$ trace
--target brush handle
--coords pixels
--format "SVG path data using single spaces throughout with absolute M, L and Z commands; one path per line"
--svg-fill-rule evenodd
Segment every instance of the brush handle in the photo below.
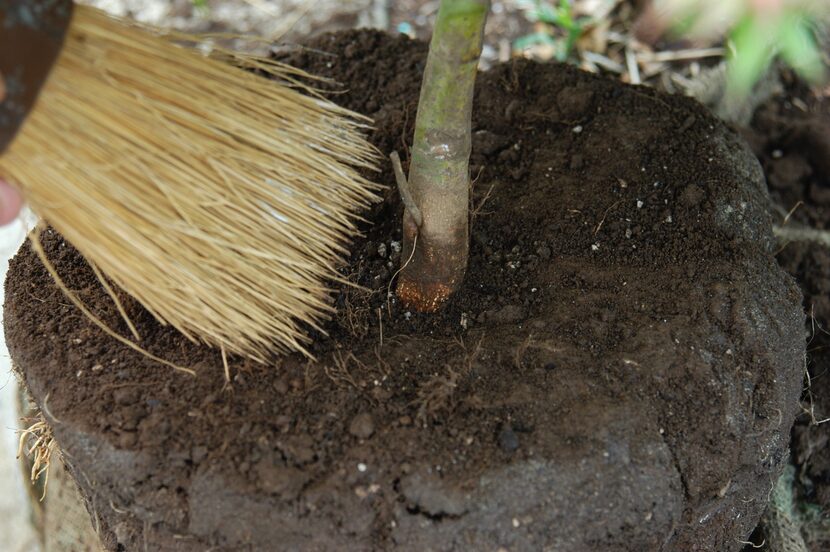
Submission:
M 61 49 L 70 22 L 73 9 L 73 0 L 0 0 L 0 155 L 7 148 L 35 103 L 38 95 Z

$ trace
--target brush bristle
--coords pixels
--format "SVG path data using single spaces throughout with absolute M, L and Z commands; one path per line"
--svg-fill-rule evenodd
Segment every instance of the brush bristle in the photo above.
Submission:
M 0 174 L 21 188 L 32 209 L 69 240 L 114 283 L 137 299 L 161 322 L 170 324 L 192 339 L 233 352 L 261 359 L 269 352 L 306 351 L 305 326 L 316 327 L 331 310 L 327 282 L 334 278 L 349 239 L 355 234 L 359 211 L 375 200 L 377 187 L 357 172 L 375 165 L 375 152 L 361 134 L 365 120 L 328 102 L 171 43 L 169 38 L 112 18 L 95 9 L 77 5 L 63 51 L 34 110 L 15 142 L 0 160 Z M 263 59 L 230 56 L 239 64 L 264 70 L 289 82 L 300 73 Z

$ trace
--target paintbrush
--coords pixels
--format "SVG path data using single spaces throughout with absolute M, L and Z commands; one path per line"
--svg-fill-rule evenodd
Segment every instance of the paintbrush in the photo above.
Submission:
M 375 164 L 375 153 L 361 133 L 368 122 L 298 85 L 308 75 L 268 59 L 216 49 L 209 55 L 180 43 L 188 39 L 114 18 L 101 11 L 64 0 L 0 0 L 0 176 L 19 188 L 32 210 L 73 244 L 89 262 L 126 317 L 111 283 L 135 298 L 162 323 L 171 325 L 193 340 L 263 360 L 269 352 L 307 351 L 307 329 L 317 328 L 332 309 L 328 289 L 358 222 L 359 211 L 376 199 L 377 187 L 360 174 Z M 141 336 L 127 318 L 135 342 Z

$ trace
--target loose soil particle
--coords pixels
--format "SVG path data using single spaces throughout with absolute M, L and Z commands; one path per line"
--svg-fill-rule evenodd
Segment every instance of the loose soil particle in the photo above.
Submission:
M 496 67 L 478 79 L 473 129 L 473 234 L 469 272 L 463 288 L 439 316 L 408 313 L 386 294 L 399 263 L 400 205 L 393 188 L 367 217 L 366 235 L 355 243 L 344 276 L 367 289 L 340 286 L 334 295 L 338 313 L 314 344 L 315 362 L 296 356 L 274 358 L 267 366 L 231 358 L 232 383 L 224 383 L 221 355 L 162 327 L 128 297 L 121 297 L 148 351 L 197 370 L 195 378 L 169 370 L 113 342 L 70 306 L 28 247 L 10 264 L 5 307 L 6 336 L 14 360 L 49 420 L 110 550 L 407 550 L 736 551 L 753 530 L 787 455 L 788 432 L 799 405 L 804 351 L 802 297 L 791 278 L 776 265 L 762 171 L 744 143 L 694 102 L 580 73 L 570 67 L 517 62 Z M 406 166 L 426 45 L 368 31 L 323 36 L 286 61 L 342 83 L 336 102 L 376 119 L 370 138 L 383 153 L 399 150 Z M 126 335 L 125 324 L 83 260 L 59 235 L 47 231 L 44 246 L 66 284 L 109 325 Z M 385 161 L 379 180 L 392 184 L 392 169 Z

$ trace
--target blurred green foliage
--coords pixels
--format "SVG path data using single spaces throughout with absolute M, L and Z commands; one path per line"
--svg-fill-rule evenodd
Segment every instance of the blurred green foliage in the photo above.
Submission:
M 207 0 L 192 0 L 194 7 L 198 10 L 205 12 L 209 11 L 209 7 L 207 3 Z
M 711 44 L 725 39 L 728 50 L 727 90 L 729 94 L 737 98 L 747 95 L 777 56 L 790 66 L 808 82 L 817 83 L 825 77 L 826 69 L 815 31 L 820 21 L 830 22 L 830 0 L 653 0 L 654 24 L 668 27 L 674 36 L 707 41 Z M 577 40 L 597 22 L 592 17 L 574 17 L 574 0 L 559 0 L 558 4 L 544 0 L 527 0 L 521 4 L 530 22 L 538 23 L 536 31 L 515 41 L 514 47 L 520 50 L 539 45 L 553 47 L 557 61 L 565 61 L 570 56 Z
M 826 0 L 655 0 L 656 13 L 668 22 L 676 35 L 697 39 L 712 39 L 724 35 L 727 39 L 728 53 L 727 89 L 730 96 L 741 97 L 746 96 L 766 71 L 774 58 L 778 56 L 808 82 L 818 82 L 826 76 L 824 62 L 816 36 L 816 25 L 830 13 L 830 3 Z
M 524 9 L 529 20 L 546 25 L 542 29 L 518 39 L 514 42 L 514 48 L 521 50 L 540 44 L 554 47 L 555 57 L 558 61 L 565 61 L 571 53 L 576 42 L 593 20 L 587 17 L 574 17 L 571 0 L 560 0 L 558 6 L 544 0 L 534 0 L 520 4 Z M 560 32 L 554 32 L 557 28 Z

